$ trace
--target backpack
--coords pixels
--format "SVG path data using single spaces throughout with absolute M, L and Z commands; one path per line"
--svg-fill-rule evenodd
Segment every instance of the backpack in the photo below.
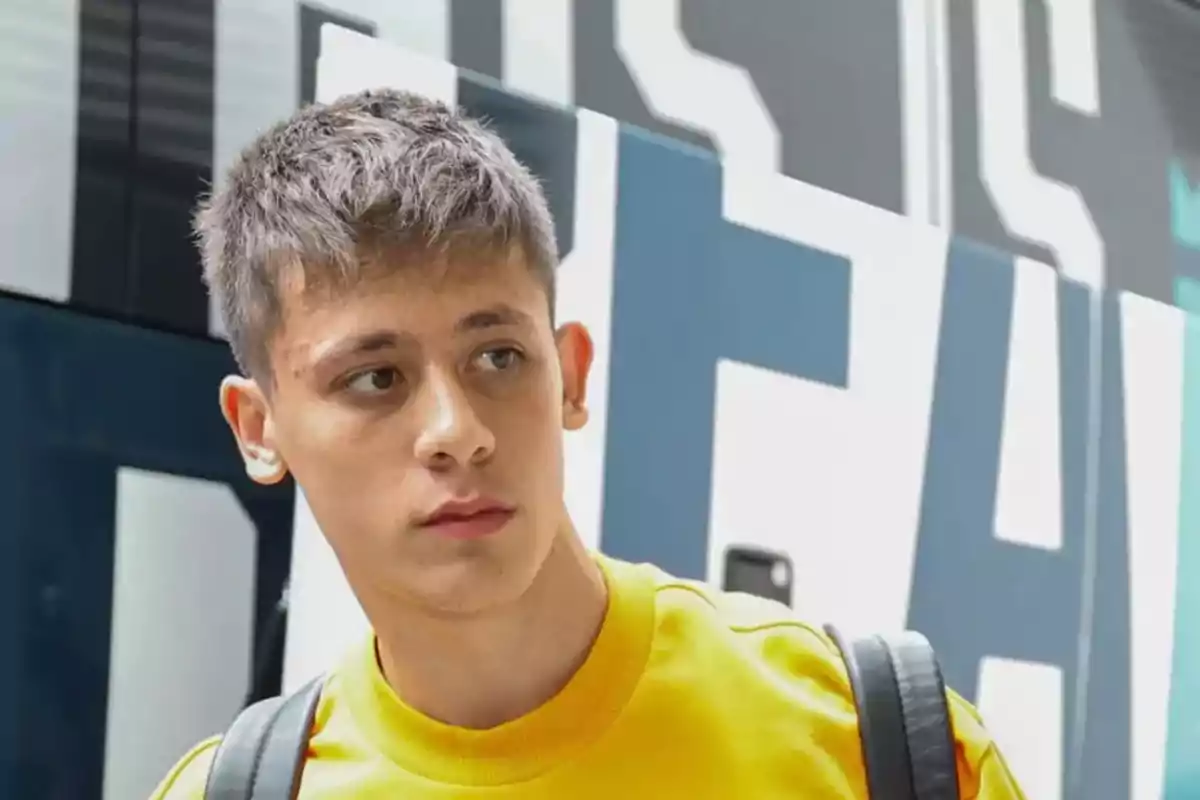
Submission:
M 849 640 L 831 626 L 825 626 L 846 664 L 858 714 L 861 743 L 870 797 L 876 800 L 959 800 L 955 747 L 944 685 L 933 649 L 919 633 L 907 632 L 892 637 L 872 636 Z M 269 698 L 247 707 L 235 720 L 220 743 L 207 779 L 204 800 L 297 800 L 314 715 L 324 681 L 319 677 L 289 696 Z

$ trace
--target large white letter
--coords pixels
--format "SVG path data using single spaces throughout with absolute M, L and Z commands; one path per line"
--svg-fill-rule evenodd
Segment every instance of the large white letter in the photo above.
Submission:
M 574 0 L 503 0 L 503 17 L 502 78 L 507 87 L 562 106 L 572 106 L 574 99 Z
M 586 323 L 595 341 L 595 358 L 588 384 L 589 423 L 581 430 L 567 434 L 564 444 L 566 505 L 581 537 L 589 547 L 597 548 L 600 540 L 604 480 L 611 328 L 613 260 L 617 183 L 618 126 L 614 119 L 581 109 L 578 113 L 573 250 L 559 267 L 556 291 L 556 317 L 562 321 L 577 320 Z
M 243 705 L 249 685 L 255 612 L 257 531 L 228 485 L 123 467 L 117 473 L 116 534 L 103 797 L 112 800 L 148 796 L 165 773 L 188 748 L 228 726 Z
M 1105 283 L 1105 256 L 1103 242 L 1081 194 L 1075 188 L 1037 173 L 1029 151 L 1029 138 L 1024 0 L 976 0 L 977 109 L 981 178 L 1007 230 L 1016 237 L 1046 247 L 1054 253 L 1062 274 L 1098 289 Z M 1095 50 L 1094 0 L 1047 0 L 1051 31 L 1051 87 L 1056 100 L 1092 117 L 1099 113 Z
M 1131 657 L 1132 799 L 1147 800 L 1162 798 L 1174 638 L 1182 458 L 1184 348 L 1186 313 L 1177 308 L 1128 293 L 1121 295 L 1120 306 L 1127 465 L 1126 480 L 1131 601 L 1130 637 Z
M 779 170 L 781 152 L 779 131 L 748 72 L 743 68 L 694 50 L 682 35 L 679 23 L 679 0 L 616 0 L 614 7 L 617 49 L 644 101 L 657 116 L 684 126 L 700 130 L 713 138 L 724 160 L 740 168 L 774 172 Z

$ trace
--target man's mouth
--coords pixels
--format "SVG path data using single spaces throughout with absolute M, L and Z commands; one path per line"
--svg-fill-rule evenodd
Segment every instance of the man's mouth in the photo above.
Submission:
M 499 532 L 515 514 L 515 508 L 489 498 L 473 498 L 465 501 L 454 500 L 444 503 L 421 522 L 420 528 L 445 537 L 460 539 L 481 538 Z

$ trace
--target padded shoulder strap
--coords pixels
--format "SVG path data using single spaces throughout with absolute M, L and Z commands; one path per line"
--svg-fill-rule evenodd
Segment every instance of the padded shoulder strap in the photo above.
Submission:
M 943 680 L 932 648 L 922 635 L 913 631 L 890 637 L 870 636 L 849 641 L 830 625 L 825 629 L 837 644 L 846 664 L 859 718 L 860 734 L 870 796 L 876 800 L 959 800 L 955 746 Z
M 221 741 L 210 769 L 205 792 L 205 800 L 293 800 L 297 797 L 313 721 L 324 679 L 319 677 L 286 698 L 278 697 L 263 700 L 245 709 L 235 720 Z
M 898 684 L 904 715 L 916 797 L 920 800 L 960 800 L 960 790 L 958 782 L 955 737 L 946 694 L 946 689 L 935 653 L 927 639 L 917 632 L 909 631 L 893 637 L 885 637 Z

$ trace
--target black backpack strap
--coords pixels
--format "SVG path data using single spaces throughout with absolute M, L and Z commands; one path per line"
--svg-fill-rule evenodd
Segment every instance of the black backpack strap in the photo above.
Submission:
M 838 647 L 846 664 L 856 705 L 870 797 L 883 800 L 959 800 L 955 743 L 943 679 L 932 647 L 922 635 L 912 631 L 889 637 L 869 636 L 848 641 L 832 625 L 825 628 Z
M 206 800 L 295 800 L 298 794 L 314 717 L 325 679 L 318 677 L 290 696 L 269 698 L 248 707 L 237 717 L 222 739 L 209 772 L 204 796 Z
M 935 652 L 926 638 L 916 631 L 909 631 L 886 639 L 895 672 L 903 708 L 915 790 L 918 800 L 960 800 L 960 790 L 958 782 L 955 737 L 944 682 Z

